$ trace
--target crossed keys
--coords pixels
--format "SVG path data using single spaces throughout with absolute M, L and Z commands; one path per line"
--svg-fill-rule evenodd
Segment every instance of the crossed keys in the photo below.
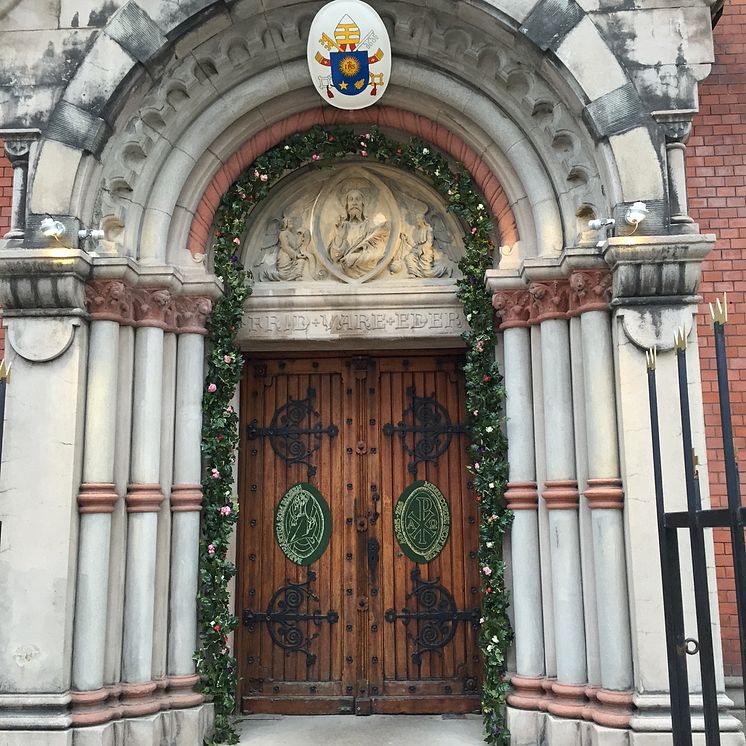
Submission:
M 325 33 L 323 33 L 319 42 L 324 49 L 331 52 L 332 50 L 340 52 L 344 51 L 337 42 Z M 374 31 L 370 31 L 362 41 L 357 46 L 363 49 L 369 48 L 378 41 L 378 37 Z M 350 45 L 354 50 L 354 45 Z

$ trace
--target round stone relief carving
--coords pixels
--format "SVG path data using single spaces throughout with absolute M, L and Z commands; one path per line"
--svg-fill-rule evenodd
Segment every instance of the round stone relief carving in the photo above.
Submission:
M 290 488 L 279 501 L 275 511 L 275 533 L 278 544 L 287 558 L 299 565 L 310 565 L 322 556 L 328 545 L 331 532 L 331 514 L 327 503 L 317 489 L 308 483 L 299 483 Z
M 441 491 L 434 484 L 420 480 L 407 487 L 397 501 L 394 512 L 394 533 L 401 548 L 405 555 L 415 562 L 421 564 L 428 563 L 438 556 L 447 542 L 450 533 L 451 519 L 449 506 Z
M 352 284 L 389 280 L 410 281 L 416 279 L 453 283 L 459 275 L 457 264 L 463 253 L 460 237 L 464 230 L 428 187 L 391 169 L 358 165 L 346 165 L 341 167 L 308 172 L 271 197 L 248 229 L 244 263 L 251 268 L 256 282 L 328 282 Z

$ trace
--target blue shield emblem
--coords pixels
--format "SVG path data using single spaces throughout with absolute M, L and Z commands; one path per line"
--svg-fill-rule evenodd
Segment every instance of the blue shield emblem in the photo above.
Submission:
M 345 51 L 343 52 L 331 52 L 330 56 L 332 77 L 332 82 L 337 91 L 345 95 L 353 96 L 361 93 L 367 88 L 369 81 L 369 63 L 367 51 Z

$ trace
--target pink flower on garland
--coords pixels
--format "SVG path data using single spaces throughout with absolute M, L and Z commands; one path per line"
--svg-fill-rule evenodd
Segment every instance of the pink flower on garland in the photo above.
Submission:
M 492 569 L 488 566 L 484 566 L 482 569 L 483 574 L 489 577 L 492 573 Z
M 315 153 L 313 154 L 312 154 L 311 158 L 313 161 L 317 161 L 321 159 L 321 157 L 319 154 Z
M 268 175 L 266 174 L 261 174 L 259 178 L 260 178 L 260 181 L 265 182 L 269 181 L 268 180 Z
M 216 468 L 212 468 L 211 473 L 213 479 L 217 479 L 220 477 L 220 473 L 218 469 Z
M 236 236 L 233 240 L 233 242 L 235 245 L 239 245 L 240 243 L 240 239 L 237 237 Z
M 368 155 L 368 154 L 367 150 L 362 150 L 361 153 L 361 157 L 367 157 Z
M 230 363 L 234 360 L 233 359 L 231 355 L 225 355 L 223 358 L 224 362 L 226 363 Z
M 217 387 L 215 383 L 210 383 L 207 388 L 208 393 L 214 393 L 217 391 Z
M 207 548 L 208 553 L 211 557 L 212 556 L 215 554 L 215 548 L 213 544 L 209 544 Z
M 220 512 L 221 515 L 226 516 L 230 516 L 232 513 L 232 509 L 231 507 L 226 505 L 226 506 L 221 507 Z
M 476 234 L 477 233 L 477 229 L 476 227 L 472 227 L 471 230 L 472 235 Z

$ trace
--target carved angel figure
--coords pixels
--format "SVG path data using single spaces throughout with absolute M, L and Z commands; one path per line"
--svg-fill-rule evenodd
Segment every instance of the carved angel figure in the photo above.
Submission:
M 297 224 L 297 219 L 284 215 L 281 222 L 274 221 L 267 233 L 267 239 L 253 268 L 253 273 L 258 281 L 294 281 L 304 279 L 318 279 L 320 275 L 317 259 L 309 245 L 311 237 L 308 230 Z
M 400 247 L 398 261 L 403 263 L 410 277 L 427 278 L 453 277 L 457 269 L 457 265 L 439 246 L 434 227 L 427 220 L 425 213 L 418 213 L 415 220 L 416 224 L 409 237 L 405 232 L 400 235 Z M 450 248 L 451 244 L 450 237 L 440 218 L 438 218 L 440 239 Z M 400 270 L 394 261 L 392 272 Z

